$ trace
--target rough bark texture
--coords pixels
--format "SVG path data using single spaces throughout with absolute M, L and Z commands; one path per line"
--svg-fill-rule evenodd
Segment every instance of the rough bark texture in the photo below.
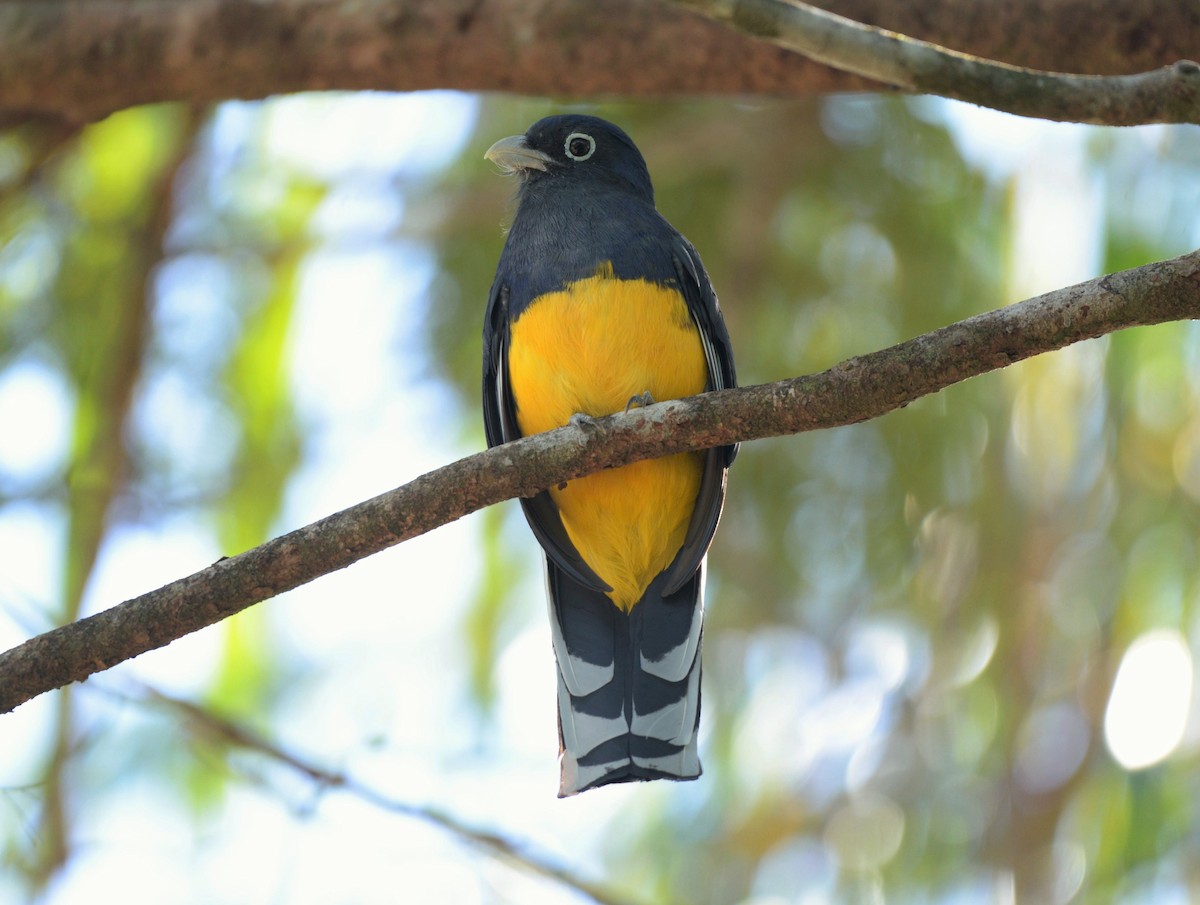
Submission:
M 809 58 L 893 87 L 955 99 L 1018 115 L 1060 121 L 1109 125 L 1133 125 L 1155 123 L 1200 123 L 1200 64 L 1186 59 L 1139 74 L 1098 76 L 1060 73 L 992 61 L 861 23 L 794 0 L 675 0 L 679 4 Z
M 719 94 L 798 95 L 871 85 L 663 3 L 640 0 L 251 0 L 0 0 L 0 121 L 34 114 L 87 122 L 134 104 L 170 100 L 199 103 L 307 90 L 455 88 L 581 97 Z M 1034 68 L 1100 74 L 1146 71 L 1195 55 L 1200 44 L 1200 4 L 1167 0 L 821 0 L 820 5 L 840 14 L 972 54 Z
M 106 611 L 39 636 L 0 655 L 0 714 L 35 696 L 93 674 L 381 550 L 502 500 L 533 494 L 541 489 L 608 467 L 687 450 L 856 423 L 877 417 L 960 381 L 1069 344 L 1133 326 L 1200 318 L 1200 253 L 1126 271 L 1056 291 L 934 331 L 885 350 L 851 359 L 820 374 L 665 403 L 602 419 L 586 429 L 569 427 L 521 440 L 458 461 L 396 489 Z

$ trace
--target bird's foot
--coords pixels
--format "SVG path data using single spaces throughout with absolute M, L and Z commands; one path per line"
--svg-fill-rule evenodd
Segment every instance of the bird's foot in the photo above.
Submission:
M 596 419 L 589 415 L 581 412 L 576 412 L 569 419 L 569 424 L 586 432 L 595 430 L 597 425 Z
M 639 394 L 632 396 L 627 403 L 624 411 L 627 415 L 631 408 L 640 407 L 645 407 L 656 403 L 650 392 L 647 390 Z

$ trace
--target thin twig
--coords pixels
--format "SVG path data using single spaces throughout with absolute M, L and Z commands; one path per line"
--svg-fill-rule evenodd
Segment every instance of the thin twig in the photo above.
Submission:
M 974 317 L 877 352 L 850 359 L 820 374 L 661 403 L 596 420 L 585 429 L 569 426 L 478 453 L 424 475 L 411 482 L 100 613 L 42 634 L 0 655 L 0 714 L 38 695 L 110 667 L 377 552 L 503 500 L 531 496 L 545 488 L 607 468 L 680 452 L 857 423 L 881 416 L 953 384 L 1080 341 L 1134 326 L 1200 318 L 1200 256 L 1199 252 L 1102 277 Z
M 527 872 L 552 880 L 588 897 L 600 905 L 632 905 L 628 900 L 620 898 L 602 886 L 580 878 L 546 854 L 535 851 L 531 845 L 496 833 L 474 827 L 441 810 L 396 799 L 358 780 L 346 772 L 330 770 L 292 751 L 287 750 L 249 728 L 184 699 L 176 698 L 147 687 L 143 689 L 145 701 L 167 707 L 182 714 L 193 729 L 230 746 L 254 752 L 277 762 L 302 775 L 321 788 L 342 791 L 384 811 L 422 821 L 443 830 L 465 844 L 478 848 Z
M 905 90 L 938 95 L 1022 116 L 1059 121 L 1119 126 L 1155 123 L 1200 123 L 1200 64 L 1186 59 L 1152 71 L 1128 75 L 1094 76 L 1039 71 L 984 59 L 848 19 L 794 0 L 675 0 L 679 5 L 830 66 Z

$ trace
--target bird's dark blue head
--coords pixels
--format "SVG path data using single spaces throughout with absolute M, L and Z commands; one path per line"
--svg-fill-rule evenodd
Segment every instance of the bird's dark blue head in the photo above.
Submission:
M 629 192 L 650 205 L 654 203 L 653 190 L 645 161 L 629 136 L 618 127 L 597 117 L 578 114 L 548 116 L 535 123 L 522 135 L 503 139 L 492 146 L 485 156 L 508 173 L 521 177 L 521 198 L 548 185 L 606 187 Z

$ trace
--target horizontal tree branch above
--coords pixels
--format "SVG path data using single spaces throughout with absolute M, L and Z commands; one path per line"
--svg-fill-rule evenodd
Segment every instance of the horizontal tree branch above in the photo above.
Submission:
M 662 403 L 601 419 L 586 428 L 571 426 L 523 439 L 462 459 L 395 489 L 108 610 L 34 638 L 0 655 L 0 714 L 52 689 L 80 680 L 358 560 L 498 502 L 524 495 L 603 469 L 676 452 L 852 424 L 878 417 L 951 385 L 1038 354 L 1129 327 L 1200 318 L 1200 250 L 1177 258 L 1102 277 L 956 323 L 881 351 L 850 359 L 820 374 Z
M 109 0 L 81 3 L 64 0 L 0 0 L 0 121 L 37 115 L 87 122 L 135 104 L 172 100 L 200 103 L 308 90 L 345 89 L 413 90 L 442 88 L 581 97 L 723 94 L 799 95 L 879 86 L 826 67 L 664 3 L 645 0 L 542 0 L 187 0 Z M 1150 71 L 1196 54 L 1200 43 L 1200 5 L 1169 0 L 822 0 L 818 5 L 840 15 L 984 58 L 1037 69 L 1105 75 Z
M 1182 59 L 1173 65 L 1131 75 L 1080 75 L 1020 67 L 981 58 L 848 19 L 795 0 L 675 0 L 680 4 L 744 32 L 837 68 L 900 89 L 964 101 L 1021 116 L 1069 122 L 1122 126 L 1156 123 L 1200 123 L 1200 63 Z

